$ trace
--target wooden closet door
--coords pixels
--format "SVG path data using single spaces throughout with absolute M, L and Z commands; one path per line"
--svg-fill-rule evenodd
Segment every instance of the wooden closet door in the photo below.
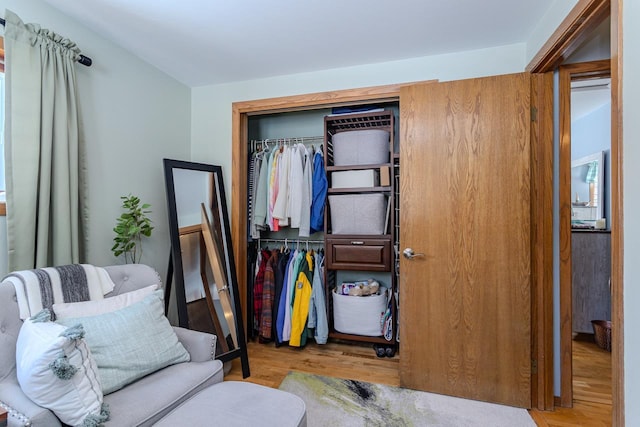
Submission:
M 400 268 L 400 377 L 402 386 L 444 394 L 520 407 L 531 407 L 531 328 L 530 177 L 530 75 L 520 74 L 402 87 L 400 101 L 401 120 L 400 159 L 400 251 L 411 247 L 417 255 L 411 260 L 402 257 Z

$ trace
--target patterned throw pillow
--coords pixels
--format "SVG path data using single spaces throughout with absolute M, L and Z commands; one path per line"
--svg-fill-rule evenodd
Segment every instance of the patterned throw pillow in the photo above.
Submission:
M 17 373 L 18 381 L 24 393 L 35 403 L 54 412 L 61 421 L 69 425 L 81 425 L 86 422 L 97 426 L 108 419 L 107 409 L 102 407 L 103 395 L 96 364 L 84 339 L 84 332 L 81 325 L 67 327 L 50 321 L 50 311 L 45 310 L 24 322 L 18 336 L 16 350 Z

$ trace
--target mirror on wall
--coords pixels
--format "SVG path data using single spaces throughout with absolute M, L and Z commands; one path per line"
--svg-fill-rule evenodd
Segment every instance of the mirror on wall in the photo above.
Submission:
M 604 218 L 604 178 L 603 174 L 604 164 L 604 154 L 602 151 L 572 161 L 571 172 L 571 180 L 573 221 L 585 221 L 588 223 Z
M 176 308 L 179 326 L 200 331 L 214 333 L 217 337 L 216 358 L 225 362 L 240 356 L 244 378 L 249 376 L 249 368 L 232 245 L 221 166 L 212 165 L 168 159 L 164 159 L 164 167 L 171 242 L 171 252 L 165 299 L 166 310 L 169 310 L 169 301 Z M 175 286 L 171 289 L 172 277 Z

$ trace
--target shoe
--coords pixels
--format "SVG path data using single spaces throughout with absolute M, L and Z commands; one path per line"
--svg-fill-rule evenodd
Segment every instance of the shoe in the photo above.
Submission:
M 396 350 L 395 346 L 387 346 L 385 350 L 385 354 L 386 356 L 391 358 L 395 356 Z
M 384 346 L 378 344 L 374 344 L 373 347 L 376 353 L 376 356 L 380 358 L 385 357 L 386 354 Z

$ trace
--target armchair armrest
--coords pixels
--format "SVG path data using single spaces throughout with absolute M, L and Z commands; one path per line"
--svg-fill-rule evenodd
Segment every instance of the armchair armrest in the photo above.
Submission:
M 202 362 L 216 359 L 215 358 L 215 353 L 217 340 L 217 336 L 212 334 L 191 330 L 179 327 L 173 327 L 178 339 L 183 345 L 191 357 L 191 362 Z
M 0 404 L 8 413 L 8 427 L 28 426 L 37 427 L 61 426 L 60 422 L 53 412 L 37 405 L 26 396 L 17 382 L 9 380 L 3 380 L 0 384 Z

